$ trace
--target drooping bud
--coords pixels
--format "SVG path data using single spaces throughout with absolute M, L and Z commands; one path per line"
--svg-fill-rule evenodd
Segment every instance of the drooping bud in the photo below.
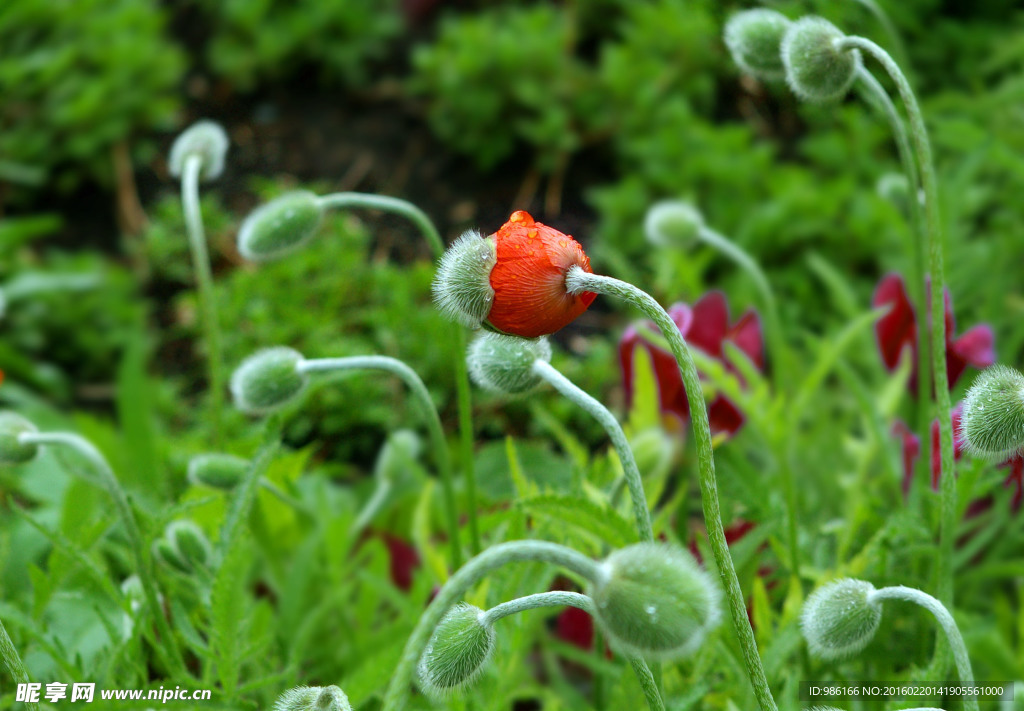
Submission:
M 493 236 L 485 238 L 478 232 L 472 230 L 464 233 L 446 250 L 440 261 L 432 287 L 435 304 L 446 317 L 468 328 L 478 329 L 489 314 L 494 298 L 494 291 L 490 282 L 490 274 L 497 260 L 496 240 Z
M 466 233 L 453 244 L 442 258 L 434 284 L 434 294 L 437 305 L 449 318 L 474 329 L 484 325 L 503 333 L 531 338 L 547 335 L 561 329 L 585 311 L 597 295 L 593 293 L 570 294 L 564 282 L 569 270 L 576 266 L 591 273 L 589 260 L 579 243 L 570 236 L 534 220 L 526 211 L 515 211 L 496 233 L 483 239 L 477 232 Z
M 165 530 L 164 537 L 154 544 L 154 552 L 160 560 L 186 574 L 194 572 L 206 566 L 212 557 L 212 548 L 205 534 L 199 526 L 188 520 L 180 520 L 169 523 Z
M 274 711 L 352 711 L 351 705 L 345 693 L 336 685 L 322 687 L 299 686 L 285 692 L 279 697 L 274 706 Z
M 724 33 L 724 40 L 736 64 L 746 73 L 763 80 L 782 80 L 785 76 L 785 69 L 781 56 L 781 43 L 786 32 L 792 23 L 787 17 L 773 10 L 759 8 L 739 12 L 732 16 L 725 26 Z
M 1024 375 L 1013 368 L 1001 365 L 994 365 L 981 372 L 966 394 L 963 405 L 960 431 L 967 450 L 972 453 L 983 457 L 1000 460 L 1005 458 L 1024 447 Z
M 493 392 L 504 394 L 520 394 L 528 392 L 544 382 L 533 370 L 535 360 L 551 361 L 551 348 L 547 338 L 528 339 L 490 332 L 482 334 L 470 344 L 467 360 L 470 376 L 480 387 Z
M 651 658 L 675 658 L 690 654 L 700 647 L 709 631 L 717 625 L 720 619 L 719 590 L 687 551 L 677 546 L 657 543 L 640 543 L 615 551 L 604 562 L 605 578 L 593 586 L 591 596 L 594 600 L 597 620 L 608 636 L 613 646 L 625 652 Z
M 871 598 L 876 589 L 869 582 L 848 578 L 831 581 L 815 591 L 806 599 L 801 616 L 801 625 L 804 637 L 812 654 L 824 660 L 841 659 L 857 653 L 869 644 L 878 628 L 882 613 L 881 603 Z
M 303 246 L 314 236 L 322 221 L 324 210 L 320 198 L 310 191 L 295 191 L 280 196 L 254 210 L 243 222 L 238 232 L 237 242 L 239 253 L 245 258 L 259 262 L 276 259 Z
M 169 158 L 169 169 L 172 176 L 177 178 L 182 176 L 187 158 L 192 155 L 198 155 L 201 159 L 200 177 L 205 181 L 213 180 L 222 174 L 229 142 L 226 133 L 221 125 L 209 120 L 203 120 L 194 124 L 179 135 L 172 146 Z
M 782 41 L 782 55 L 788 84 L 799 97 L 815 103 L 823 103 L 837 100 L 846 94 L 863 64 L 858 50 L 839 50 L 835 44 L 845 36 L 840 30 L 824 19 L 817 17 L 805 17 L 791 24 Z
M 231 490 L 241 481 L 248 469 L 250 462 L 242 457 L 220 453 L 196 455 L 189 463 L 187 473 L 187 478 L 193 485 L 209 487 L 224 490 Z
M 686 202 L 673 200 L 658 202 L 649 209 L 645 218 L 644 229 L 648 241 L 658 246 L 671 247 L 681 249 L 689 249 L 700 239 L 699 235 L 705 224 L 701 213 L 692 205 Z
M 288 347 L 274 347 L 259 351 L 248 358 L 235 370 L 231 378 L 230 387 L 237 407 L 244 412 L 256 414 L 267 413 L 282 406 L 300 394 L 306 386 L 308 378 L 298 367 L 304 359 L 300 353 Z
M 22 433 L 32 433 L 37 432 L 37 428 L 29 421 L 13 412 L 3 410 L 0 414 L 0 464 L 20 464 L 29 461 L 35 457 L 38 451 L 38 444 L 22 444 L 19 438 Z
M 493 650 L 495 639 L 495 632 L 493 626 L 483 624 L 480 619 L 483 611 L 479 608 L 463 602 L 449 609 L 438 625 L 420 660 L 418 671 L 420 682 L 426 692 L 437 695 L 452 691 L 469 684 L 479 673 Z

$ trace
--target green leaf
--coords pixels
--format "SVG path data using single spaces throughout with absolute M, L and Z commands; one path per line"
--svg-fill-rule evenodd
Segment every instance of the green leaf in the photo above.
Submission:
M 617 511 L 580 496 L 565 494 L 548 493 L 522 497 L 515 502 L 516 507 L 532 515 L 546 516 L 558 521 L 575 527 L 592 535 L 600 541 L 617 548 L 636 542 L 637 536 L 634 526 Z

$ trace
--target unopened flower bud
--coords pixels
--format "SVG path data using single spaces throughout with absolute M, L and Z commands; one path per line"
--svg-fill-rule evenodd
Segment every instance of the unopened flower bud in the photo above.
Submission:
M 242 480 L 250 465 L 250 461 L 237 456 L 220 453 L 196 455 L 189 463 L 187 473 L 188 480 L 193 484 L 224 490 L 231 490 Z
M 645 234 L 649 242 L 658 246 L 671 247 L 682 249 L 690 249 L 700 238 L 700 233 L 705 225 L 702 215 L 695 207 L 685 201 L 661 201 L 649 209 L 645 218 L 644 226 Z
M 480 619 L 483 612 L 480 608 L 461 602 L 449 610 L 438 625 L 420 660 L 418 671 L 421 685 L 428 693 L 439 695 L 467 685 L 478 675 L 493 650 L 495 639 L 494 626 L 483 624 Z
M 298 367 L 304 359 L 300 353 L 288 347 L 273 347 L 257 352 L 245 360 L 234 372 L 231 379 L 230 386 L 236 405 L 242 411 L 255 414 L 261 414 L 277 409 L 300 394 L 307 384 L 307 377 Z
M 279 697 L 274 706 L 274 711 L 352 711 L 351 705 L 345 693 L 337 686 L 332 685 L 324 687 L 317 687 L 299 686 L 285 692 Z
M 239 229 L 237 240 L 239 254 L 253 261 L 269 261 L 280 257 L 302 246 L 314 236 L 322 221 L 324 209 L 318 196 L 308 191 L 295 191 L 280 196 L 250 213 Z
M 205 181 L 212 180 L 220 176 L 224 169 L 225 159 L 229 143 L 227 135 L 222 126 L 214 121 L 203 120 L 194 124 L 178 136 L 171 148 L 169 159 L 169 169 L 172 176 L 177 178 L 182 176 L 187 158 L 192 155 L 198 155 L 201 159 L 200 177 Z
M 960 431 L 967 450 L 984 458 L 1003 459 L 1024 447 L 1024 375 L 1012 368 L 1001 365 L 995 365 L 981 372 L 966 394 L 962 411 Z
M 869 644 L 878 628 L 882 613 L 881 603 L 871 598 L 876 589 L 869 582 L 848 578 L 831 581 L 815 591 L 806 599 L 801 616 L 801 625 L 804 637 L 812 654 L 824 660 L 840 659 L 857 653 Z
M 785 68 L 782 61 L 780 48 L 783 37 L 792 23 L 787 17 L 773 10 L 759 8 L 739 12 L 732 16 L 726 24 L 724 31 L 724 40 L 736 64 L 746 73 L 763 80 L 779 80 L 785 78 Z
M 532 370 L 535 360 L 551 361 L 551 348 L 546 338 L 528 339 L 496 333 L 483 333 L 470 344 L 467 360 L 471 377 L 480 387 L 493 392 L 507 394 L 520 394 L 528 392 L 542 383 L 542 379 Z
M 199 526 L 188 520 L 179 520 L 171 523 L 166 527 L 163 538 L 154 543 L 154 552 L 160 560 L 184 573 L 189 574 L 206 566 L 212 557 L 212 548 L 205 534 Z
M 570 236 L 535 220 L 525 211 L 515 211 L 497 232 L 485 238 L 477 232 L 467 232 L 452 245 L 441 259 L 433 287 L 435 302 L 447 317 L 470 328 L 485 326 L 504 333 L 532 338 L 552 333 L 567 325 L 589 307 L 597 294 L 589 292 L 570 294 L 564 282 L 569 271 L 575 265 L 590 273 L 589 260 L 579 243 Z
M 835 44 L 845 36 L 840 30 L 824 19 L 817 17 L 805 17 L 793 23 L 787 31 L 782 41 L 782 57 L 786 71 L 786 79 L 794 93 L 805 100 L 817 103 L 834 101 L 844 96 L 855 79 L 862 63 L 859 50 L 839 50 Z
M 29 421 L 17 414 L 9 411 L 1 411 L 0 416 L 0 464 L 20 464 L 29 461 L 35 457 L 38 451 L 38 444 L 22 444 L 19 438 L 22 433 L 31 432 L 36 432 L 37 428 Z
M 657 543 L 640 543 L 615 551 L 604 561 L 605 577 L 594 585 L 591 595 L 595 604 L 596 618 L 615 647 L 625 652 L 651 658 L 675 658 L 693 653 L 703 642 L 708 632 L 718 624 L 720 617 L 719 590 L 687 551 L 677 546 Z

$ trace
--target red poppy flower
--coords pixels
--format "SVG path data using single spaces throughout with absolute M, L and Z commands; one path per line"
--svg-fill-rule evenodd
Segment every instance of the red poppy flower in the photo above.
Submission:
M 404 591 L 410 590 L 415 570 L 420 564 L 420 558 L 415 548 L 405 541 L 389 533 L 384 533 L 382 536 L 390 556 L 390 577 L 395 586 Z
M 914 464 L 920 452 L 920 439 L 909 430 L 905 423 L 898 421 L 890 431 L 901 439 L 904 470 L 903 489 L 904 495 L 908 494 L 912 480 Z M 1003 484 L 1007 487 L 1014 486 L 1015 490 L 1011 498 L 1011 510 L 1018 511 L 1024 501 L 1024 455 L 1017 453 L 1004 461 L 998 466 L 1009 469 L 1009 474 Z M 931 486 L 934 491 L 939 491 L 941 473 L 940 460 L 941 455 L 939 422 L 936 418 L 930 425 L 930 450 Z M 951 412 L 951 423 L 954 435 L 954 463 L 961 460 L 964 450 L 964 442 L 961 432 L 961 423 L 963 402 L 959 402 Z M 985 508 L 985 500 L 980 498 L 969 505 L 967 515 Z
M 526 211 L 515 211 L 495 235 L 497 255 L 496 263 L 490 273 L 490 283 L 494 293 L 494 300 L 486 320 L 495 328 L 505 333 L 531 338 L 549 334 L 561 329 L 585 311 L 597 296 L 594 292 L 584 292 L 578 295 L 569 294 L 564 284 L 569 267 L 578 266 L 591 273 L 589 259 L 578 242 L 570 236 L 536 221 Z
M 879 283 L 872 298 L 872 307 L 891 306 L 890 310 L 878 320 L 875 326 L 876 337 L 883 362 L 890 372 L 896 369 L 903 352 L 909 348 L 913 360 L 909 386 L 912 393 L 917 394 L 917 367 L 918 329 L 915 314 L 907 293 L 903 278 L 898 273 L 887 274 Z M 952 388 L 968 365 L 980 368 L 987 367 L 995 362 L 993 332 L 990 326 L 983 324 L 972 327 L 958 338 L 954 338 L 955 324 L 950 294 L 947 289 L 944 294 L 944 312 L 948 384 Z
M 730 327 L 728 306 L 724 294 L 714 290 L 701 298 L 692 309 L 684 303 L 678 303 L 669 308 L 668 313 L 688 344 L 723 362 L 728 370 L 735 372 L 731 365 L 723 360 L 723 343 L 730 341 L 746 354 L 759 369 L 764 369 L 763 340 L 760 319 L 753 310 L 748 311 Z M 624 386 L 628 403 L 632 402 L 634 381 L 633 354 L 638 345 L 644 346 L 650 354 L 658 386 L 661 411 L 673 413 L 685 421 L 689 416 L 689 405 L 677 363 L 671 354 L 645 340 L 636 328 L 630 327 L 624 334 L 618 346 Z M 742 413 L 726 398 L 719 393 L 709 404 L 708 413 L 712 431 L 734 433 L 740 428 L 744 420 Z M 657 328 L 650 323 L 651 330 Z

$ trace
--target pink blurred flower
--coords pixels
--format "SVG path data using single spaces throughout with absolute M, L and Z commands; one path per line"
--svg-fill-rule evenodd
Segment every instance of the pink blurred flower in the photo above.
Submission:
M 736 372 L 723 356 L 723 343 L 730 341 L 746 354 L 759 369 L 764 368 L 763 338 L 760 320 L 755 311 L 749 310 L 736 322 L 730 326 L 727 300 L 722 292 L 714 291 L 704 295 L 691 309 L 686 303 L 678 303 L 668 308 L 668 313 L 689 345 L 722 362 L 729 371 Z M 661 411 L 672 413 L 685 421 L 689 416 L 689 405 L 677 364 L 672 354 L 646 340 L 636 327 L 629 327 L 619 343 L 619 354 L 628 404 L 632 402 L 634 390 L 633 358 L 636 347 L 640 345 L 646 348 L 651 358 L 658 386 Z M 733 434 L 743 425 L 744 417 L 734 404 L 719 393 L 709 404 L 708 413 L 712 431 Z M 656 331 L 656 326 L 648 321 L 649 328 Z
M 879 282 L 872 299 L 872 307 L 891 306 L 890 310 L 878 320 L 875 326 L 875 332 L 883 363 L 890 372 L 896 369 L 903 352 L 909 349 L 912 359 L 910 389 L 916 396 L 918 378 L 917 365 L 918 329 L 916 317 L 902 276 L 896 273 L 889 273 Z M 944 308 L 947 373 L 950 387 L 954 386 L 968 364 L 981 369 L 987 367 L 995 362 L 993 331 L 989 325 L 981 324 L 970 328 L 958 338 L 954 338 L 955 324 L 950 294 L 947 289 L 944 294 Z

